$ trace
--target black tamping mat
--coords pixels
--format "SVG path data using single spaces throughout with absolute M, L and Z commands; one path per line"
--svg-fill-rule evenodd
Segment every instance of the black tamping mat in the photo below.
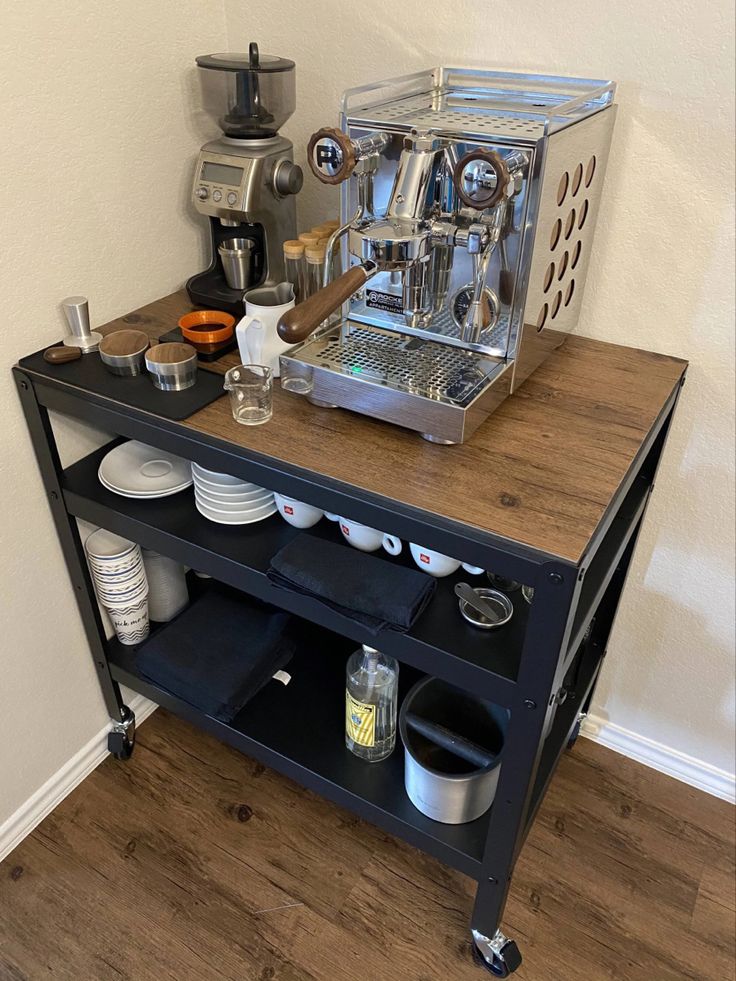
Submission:
M 43 359 L 44 349 L 21 359 L 18 366 L 48 378 L 65 383 L 84 392 L 112 399 L 124 405 L 158 415 L 173 420 L 182 420 L 208 405 L 224 394 L 223 375 L 198 367 L 196 385 L 182 391 L 163 391 L 156 388 L 147 372 L 131 377 L 113 375 L 107 369 L 96 352 L 85 354 L 75 361 L 61 364 L 50 364 Z

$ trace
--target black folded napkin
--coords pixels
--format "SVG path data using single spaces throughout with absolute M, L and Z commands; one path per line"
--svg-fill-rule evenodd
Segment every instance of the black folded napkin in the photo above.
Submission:
M 153 635 L 137 655 L 137 666 L 141 674 L 168 691 L 220 721 L 230 722 L 248 700 L 260 690 L 277 670 L 289 661 L 294 651 L 294 641 L 289 629 L 291 616 L 247 597 L 232 597 L 212 589 L 196 601 L 166 628 Z
M 275 585 L 319 599 L 327 606 L 349 619 L 362 624 L 374 635 L 387 626 L 398 631 L 407 631 L 429 602 L 436 588 L 436 580 L 425 574 L 343 545 L 303 534 L 296 537 L 273 557 L 268 577 Z

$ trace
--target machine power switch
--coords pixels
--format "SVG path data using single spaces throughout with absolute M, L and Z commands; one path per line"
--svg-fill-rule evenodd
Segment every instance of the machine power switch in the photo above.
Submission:
M 209 192 L 207 188 L 203 186 L 201 186 L 196 189 L 195 193 L 197 198 L 204 200 L 208 198 Z

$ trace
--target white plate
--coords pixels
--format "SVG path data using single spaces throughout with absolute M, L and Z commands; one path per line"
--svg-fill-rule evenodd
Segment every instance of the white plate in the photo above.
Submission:
M 137 547 L 136 543 L 127 540 L 104 529 L 100 528 L 88 536 L 85 542 L 85 550 L 90 557 L 103 560 L 121 560 Z
M 203 479 L 194 473 L 194 485 L 207 491 L 225 496 L 255 495 L 268 489 L 257 485 L 247 483 L 233 484 L 216 484 Z
M 262 499 L 255 501 L 242 504 L 232 504 L 213 501 L 195 491 L 195 498 L 196 502 L 203 505 L 209 510 L 226 514 L 237 514 L 248 515 L 254 512 L 258 512 L 275 503 L 272 495 L 268 495 Z
M 193 462 L 191 466 L 193 478 L 206 484 L 210 484 L 216 487 L 234 487 L 240 490 L 253 490 L 260 489 L 258 485 L 227 474 L 210 471 Z
M 129 441 L 114 448 L 103 458 L 98 471 L 98 476 L 108 489 L 125 496 L 143 492 L 147 495 L 166 496 L 190 485 L 192 481 L 191 469 L 188 461 L 137 441 Z
M 194 482 L 194 487 L 201 492 L 219 499 L 229 501 L 247 501 L 259 498 L 272 492 L 267 489 L 260 487 L 243 490 L 234 486 L 224 486 L 216 487 L 207 483 L 202 482 L 195 475 Z
M 209 509 L 198 501 L 196 505 L 201 514 L 210 520 L 217 523 L 229 525 L 240 525 L 254 523 L 266 519 L 277 512 L 275 502 L 264 509 L 250 512 L 246 515 L 234 515 L 215 512 Z
M 201 497 L 215 506 L 223 505 L 228 507 L 233 505 L 246 508 L 265 503 L 274 496 L 271 491 L 264 490 L 252 495 L 219 495 L 215 493 L 199 487 L 195 484 L 194 490 L 195 494 Z
M 147 492 L 125 492 L 111 485 L 98 473 L 98 478 L 103 486 L 110 491 L 126 498 L 139 499 L 155 499 L 181 492 L 191 486 L 191 481 L 182 484 L 181 486 L 172 488 L 164 492 L 159 491 Z

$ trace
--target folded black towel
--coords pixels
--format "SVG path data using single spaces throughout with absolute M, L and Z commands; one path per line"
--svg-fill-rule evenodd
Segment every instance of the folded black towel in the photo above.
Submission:
M 212 589 L 196 601 L 166 628 L 153 635 L 137 655 L 137 667 L 143 675 L 163 688 L 220 721 L 230 722 L 248 700 L 260 690 L 277 670 L 289 661 L 294 651 L 294 641 L 289 629 L 291 616 L 255 600 L 227 595 Z
M 320 599 L 328 606 L 348 618 L 363 625 L 374 635 L 387 626 L 399 631 L 408 630 L 430 600 L 436 588 L 436 580 L 425 574 L 343 545 L 324 540 L 308 534 L 303 534 L 296 537 L 273 557 L 268 577 L 275 585 Z

